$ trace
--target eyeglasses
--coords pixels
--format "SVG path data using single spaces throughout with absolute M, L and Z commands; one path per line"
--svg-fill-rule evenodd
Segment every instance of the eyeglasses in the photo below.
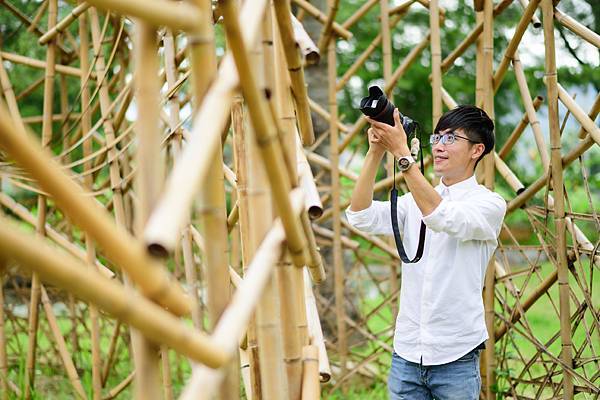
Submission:
M 454 131 L 450 131 L 443 134 L 434 134 L 430 135 L 430 145 L 434 145 L 440 142 L 444 145 L 450 145 L 454 143 L 456 138 L 460 138 L 468 141 L 474 143 L 479 143 L 481 142 L 476 142 L 466 137 L 458 135 Z

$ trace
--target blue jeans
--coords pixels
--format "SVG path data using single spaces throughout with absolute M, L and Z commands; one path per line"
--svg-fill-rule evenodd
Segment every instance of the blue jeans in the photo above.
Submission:
M 480 350 L 476 349 L 455 361 L 440 365 L 424 366 L 417 363 L 410 362 L 393 353 L 391 369 L 388 380 L 388 388 L 391 400 L 407 399 L 412 400 L 475 400 L 479 399 L 481 384 L 479 361 Z

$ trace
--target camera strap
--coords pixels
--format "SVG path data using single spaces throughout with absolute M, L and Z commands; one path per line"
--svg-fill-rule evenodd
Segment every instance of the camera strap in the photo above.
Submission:
M 390 193 L 391 219 L 394 238 L 397 250 L 402 262 L 407 263 L 415 263 L 419 261 L 423 255 L 426 232 L 426 226 L 422 220 L 421 222 L 419 236 L 419 241 L 415 257 L 411 260 L 407 255 L 400 235 L 398 222 L 397 205 L 398 191 L 396 187 L 396 160 L 394 157 L 393 178 L 393 187 Z M 421 151 L 420 159 L 421 171 L 424 171 L 424 165 L 423 156 Z

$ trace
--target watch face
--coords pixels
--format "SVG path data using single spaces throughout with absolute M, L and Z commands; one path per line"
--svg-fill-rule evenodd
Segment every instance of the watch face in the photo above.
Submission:
M 407 168 L 410 164 L 410 162 L 408 159 L 404 158 L 403 158 L 398 161 L 399 165 L 400 168 L 403 169 Z

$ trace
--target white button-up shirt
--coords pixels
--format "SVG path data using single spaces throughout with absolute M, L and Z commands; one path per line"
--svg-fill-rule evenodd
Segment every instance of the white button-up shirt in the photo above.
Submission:
M 421 219 L 427 225 L 423 257 L 418 263 L 402 264 L 402 276 L 399 313 L 397 317 L 394 339 L 394 349 L 397 354 L 409 361 L 426 365 L 438 365 L 454 361 L 471 351 L 488 338 L 485 322 L 482 292 L 486 268 L 497 245 L 497 239 L 506 209 L 506 202 L 497 194 L 478 184 L 474 176 L 449 187 L 441 183 L 434 189 L 442 196 L 442 201 L 432 213 L 423 217 L 410 192 L 398 198 L 397 207 L 399 227 L 408 257 L 413 258 L 418 244 Z M 389 201 L 373 201 L 369 208 L 359 211 L 345 210 L 350 224 L 363 231 L 374 234 L 393 235 Z

